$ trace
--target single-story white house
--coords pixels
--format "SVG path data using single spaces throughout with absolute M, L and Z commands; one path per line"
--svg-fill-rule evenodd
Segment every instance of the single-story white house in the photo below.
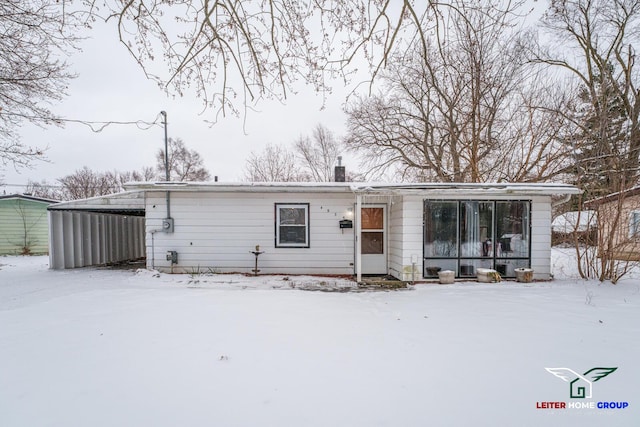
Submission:
M 536 279 L 550 280 L 551 223 L 552 196 L 579 194 L 579 188 L 562 184 L 483 184 L 453 183 L 386 184 L 336 182 L 324 183 L 240 183 L 144 182 L 127 184 L 125 193 L 57 204 L 49 207 L 51 230 L 50 265 L 53 269 L 70 268 L 146 257 L 146 267 L 165 272 L 183 273 L 202 272 L 254 272 L 256 264 L 260 274 L 319 274 L 342 275 L 390 275 L 405 281 L 436 278 L 439 270 L 453 270 L 458 278 L 474 278 L 478 268 L 494 268 L 505 277 L 514 277 L 516 267 L 531 267 Z

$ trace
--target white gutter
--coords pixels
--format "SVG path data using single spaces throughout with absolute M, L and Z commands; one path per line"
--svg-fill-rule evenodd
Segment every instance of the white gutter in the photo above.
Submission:
M 551 207 L 554 208 L 565 203 L 569 202 L 573 194 L 565 194 L 563 198 L 554 202 L 552 202 Z

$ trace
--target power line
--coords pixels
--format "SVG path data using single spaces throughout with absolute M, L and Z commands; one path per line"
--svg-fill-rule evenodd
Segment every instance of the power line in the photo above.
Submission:
M 90 128 L 95 133 L 99 133 L 109 126 L 114 125 L 134 125 L 141 130 L 147 130 L 157 125 L 162 125 L 159 120 L 160 114 L 156 115 L 153 121 L 140 120 L 130 121 L 95 121 L 56 117 L 31 116 L 22 114 L 7 112 L 2 112 L 2 115 L 9 116 L 20 117 L 32 121 L 56 124 L 71 123 L 84 125 Z

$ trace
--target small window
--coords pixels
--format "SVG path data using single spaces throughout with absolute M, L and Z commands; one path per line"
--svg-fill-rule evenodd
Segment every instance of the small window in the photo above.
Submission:
M 289 247 L 304 248 L 309 247 L 309 204 L 276 204 L 276 247 Z
M 640 237 L 640 211 L 633 211 L 630 213 L 629 224 L 629 237 L 632 238 L 637 237 L 635 238 Z

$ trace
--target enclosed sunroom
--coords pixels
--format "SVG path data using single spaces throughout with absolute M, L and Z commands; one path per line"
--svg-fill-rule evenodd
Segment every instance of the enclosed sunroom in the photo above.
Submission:
M 436 277 L 440 270 L 454 270 L 458 277 L 475 277 L 478 268 L 493 268 L 505 277 L 515 277 L 515 268 L 527 268 L 531 266 L 531 201 L 527 200 L 424 200 L 424 277 Z

